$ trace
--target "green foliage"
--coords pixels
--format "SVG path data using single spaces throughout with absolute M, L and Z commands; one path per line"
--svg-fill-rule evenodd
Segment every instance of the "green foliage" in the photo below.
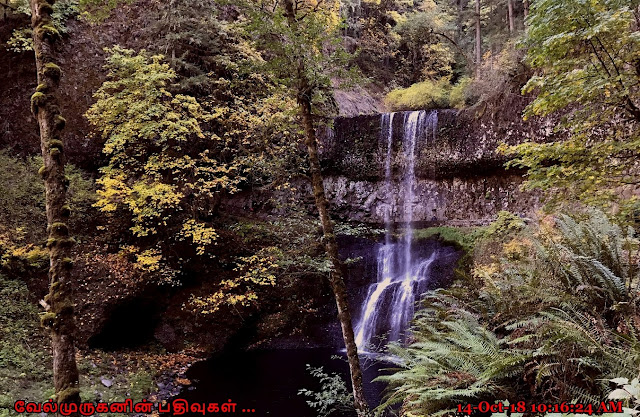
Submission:
M 404 60 L 403 64 L 411 68 L 415 77 L 440 79 L 450 77 L 453 73 L 453 67 L 455 63 L 455 54 L 451 40 L 455 35 L 454 15 L 447 9 L 446 3 L 428 0 L 417 2 L 417 10 L 398 15 L 397 25 L 392 29 L 397 38 L 396 48 L 401 49 L 407 48 L 411 54 Z
M 452 86 L 448 78 L 441 78 L 435 81 L 428 80 L 414 84 L 407 88 L 403 89 L 396 89 L 389 92 L 385 98 L 385 102 L 388 107 L 395 111 L 403 110 L 424 109 L 444 108 L 453 107 L 464 108 L 469 101 L 468 93 L 471 83 L 469 78 L 464 77 L 456 84 Z
M 523 220 L 517 215 L 507 211 L 500 211 L 498 214 L 497 219 L 488 226 L 484 233 L 487 236 L 503 237 L 508 234 L 522 230 L 525 224 Z
M 149 11 L 149 20 L 153 23 L 143 31 L 154 41 L 149 47 L 156 51 L 167 55 L 166 61 L 178 74 L 177 80 L 179 91 L 200 97 L 207 96 L 221 101 L 234 94 L 237 99 L 236 105 L 243 106 L 249 103 L 242 103 L 241 97 L 253 95 L 258 96 L 269 87 L 265 86 L 257 91 L 238 91 L 244 87 L 248 90 L 248 74 L 243 73 L 252 59 L 256 59 L 257 55 L 238 34 L 234 26 L 217 17 L 217 10 L 221 7 L 211 0 L 171 0 L 161 3 Z
M 235 278 L 221 281 L 218 291 L 206 297 L 192 297 L 191 304 L 202 314 L 211 314 L 217 312 L 222 304 L 226 304 L 230 306 L 251 306 L 258 298 L 255 289 L 256 287 L 276 285 L 276 276 L 281 266 L 278 261 L 284 255 L 277 247 L 267 247 L 248 257 L 242 257 L 237 260 L 235 271 L 239 272 L 239 276 Z
M 432 237 L 436 237 L 445 243 L 468 252 L 471 252 L 477 242 L 482 236 L 484 232 L 484 228 L 474 228 L 470 229 L 445 226 L 438 227 L 434 227 L 414 230 L 413 235 L 415 240 L 427 239 Z
M 517 348 L 509 345 L 509 339 L 502 339 L 479 323 L 473 315 L 463 310 L 447 310 L 444 305 L 435 304 L 430 308 L 422 310 L 415 319 L 414 341 L 406 348 L 391 344 L 389 352 L 396 356 L 401 369 L 389 375 L 379 376 L 377 380 L 388 382 L 390 390 L 385 402 L 380 405 L 379 410 L 398 403 L 403 403 L 406 410 L 417 415 L 442 415 L 450 413 L 456 404 L 463 404 L 478 399 L 496 398 L 506 396 L 512 388 L 510 378 L 522 371 L 522 367 L 533 355 L 532 351 Z
M 110 16 L 117 7 L 131 3 L 134 0 L 77 0 L 80 10 L 82 10 L 81 17 L 86 20 L 92 23 L 100 23 Z
M 609 221 L 601 211 L 591 211 L 586 218 L 579 221 L 564 214 L 557 219 L 554 226 L 558 233 L 550 232 L 541 236 L 540 260 L 547 263 L 552 269 L 554 277 L 560 281 L 567 292 L 583 297 L 591 303 L 593 308 L 614 308 L 617 303 L 632 302 L 636 295 L 633 289 L 638 282 L 638 268 L 632 260 L 632 252 L 638 248 L 638 241 L 632 228 L 625 230 Z
M 7 151 L 0 151 L 0 218 L 1 230 L 7 230 L 14 231 L 14 243 L 20 240 L 20 234 L 28 243 L 44 238 L 44 225 L 46 225 L 44 186 L 38 173 L 42 165 L 42 157 L 35 157 L 22 159 L 11 156 Z M 85 173 L 67 163 L 66 173 L 70 180 L 69 189 L 69 202 L 73 215 L 71 219 L 71 228 L 76 232 L 82 233 L 91 223 L 92 213 L 91 206 L 95 200 L 92 181 L 85 178 Z
M 472 81 L 470 77 L 462 77 L 451 89 L 449 96 L 449 106 L 455 108 L 462 109 L 468 105 L 471 104 L 472 98 L 469 93 L 469 89 Z
M 44 186 L 37 173 L 41 165 L 41 158 L 36 157 L 23 160 L 14 157 L 5 151 L 0 151 L 0 223 L 4 226 L 11 229 L 21 228 L 35 234 L 39 237 L 43 237 L 46 220 L 44 209 Z
M 356 71 L 348 66 L 352 56 L 345 51 L 339 32 L 342 23 L 339 13 L 340 2 L 332 0 L 319 3 L 311 1 L 293 2 L 294 9 L 290 12 L 284 9 L 284 2 L 273 0 L 269 5 L 255 1 L 244 1 L 240 3 L 242 12 L 246 15 L 246 20 L 242 27 L 248 38 L 253 40 L 254 48 L 264 53 L 263 62 L 256 62 L 255 68 L 261 73 L 269 75 L 273 83 L 285 88 L 285 93 L 294 100 L 300 97 L 309 96 L 316 112 L 324 115 L 335 114 L 336 108 L 334 100 L 332 79 L 341 80 L 347 84 L 357 77 Z
M 634 14 L 638 3 L 634 1 L 602 0 L 587 2 L 575 0 L 552 1 L 546 0 L 533 2 L 525 44 L 528 49 L 527 60 L 538 72 L 522 90 L 536 93 L 536 97 L 526 110 L 525 117 L 538 116 L 560 113 L 563 117 L 564 139 L 551 143 L 526 143 L 512 147 L 502 147 L 502 151 L 516 158 L 509 165 L 528 169 L 527 188 L 540 188 L 555 198 L 550 202 L 556 206 L 575 198 L 592 205 L 609 206 L 621 187 L 636 187 L 637 171 L 631 163 L 639 154 L 640 97 L 638 63 L 640 59 L 640 38 Z
M 591 115 L 603 120 L 612 116 L 615 108 L 631 106 L 636 99 L 638 75 L 633 67 L 639 58 L 640 42 L 633 14 L 638 1 L 603 0 L 588 2 L 573 0 L 556 1 L 546 0 L 534 2 L 528 22 L 530 26 L 524 43 L 528 48 L 528 61 L 535 68 L 544 69 L 544 73 L 531 78 L 523 90 L 527 91 L 538 90 L 536 98 L 529 108 L 527 115 L 545 115 L 576 103 L 590 106 L 596 103 L 603 103 L 605 112 Z
M 448 107 L 448 100 L 450 85 L 448 79 L 442 78 L 434 82 L 428 80 L 413 85 L 405 89 L 400 89 L 392 91 L 387 95 L 385 100 L 387 105 L 393 110 L 409 110 L 418 109 L 441 108 Z
M 100 351 L 84 351 L 78 363 L 81 377 L 80 384 L 82 401 L 95 402 L 101 401 L 106 402 L 123 401 L 130 397 L 134 403 L 149 398 L 150 394 L 156 391 L 158 374 L 155 363 L 156 355 L 140 352 L 133 352 L 129 354 L 115 353 L 111 354 Z M 102 379 L 107 379 L 111 382 L 111 386 L 107 387 L 102 383 Z M 118 413 L 104 413 L 105 417 L 117 417 Z
M 228 8 L 212 0 L 172 0 L 154 3 L 145 15 L 150 24 L 141 29 L 141 36 L 149 39 L 148 48 L 149 54 L 165 54 L 164 60 L 175 73 L 175 77 L 167 84 L 166 89 L 173 94 L 189 95 L 197 99 L 204 112 L 212 116 L 202 127 L 205 131 L 220 138 L 215 147 L 215 157 L 226 163 L 234 163 L 237 168 L 236 175 L 245 179 L 242 184 L 256 187 L 281 185 L 304 170 L 305 164 L 297 144 L 302 132 L 295 116 L 295 101 L 290 97 L 262 71 L 263 58 L 253 47 L 240 25 L 227 20 Z
M 495 239 L 503 248 L 491 259 L 476 248 L 472 276 L 446 290 L 438 290 L 428 295 L 424 302 L 425 308 L 417 314 L 413 328 L 413 343 L 407 347 L 392 346 L 390 350 L 399 358 L 401 369 L 395 373 L 381 378 L 391 385 L 385 406 L 403 401 L 408 411 L 418 414 L 446 413 L 457 405 L 475 401 L 505 398 L 512 402 L 522 398 L 524 391 L 531 401 L 568 400 L 589 403 L 603 401 L 610 389 L 606 380 L 615 376 L 634 377 L 640 363 L 640 332 L 637 307 L 640 276 L 637 265 L 639 243 L 631 229 L 625 230 L 608 220 L 604 213 L 594 210 L 586 210 L 573 216 L 563 215 L 524 227 L 520 219 L 506 213 L 484 232 L 484 240 Z M 479 263 L 488 257 L 490 264 Z
M 45 392 L 49 386 L 52 376 L 51 372 L 50 355 L 46 350 L 47 340 L 43 332 L 39 327 L 38 309 L 29 297 L 29 291 L 24 282 L 8 279 L 0 274 L 0 296 L 4 301 L 0 306 L 0 416 L 13 416 L 7 410 L 11 410 L 17 398 L 42 401 L 48 397 Z
M 555 390 L 565 390 L 574 400 L 585 403 L 596 403 L 603 400 L 609 389 L 608 379 L 618 375 L 632 376 L 637 375 L 637 369 L 640 362 L 640 334 L 636 326 L 627 327 L 625 334 L 612 328 L 602 316 L 579 311 L 579 306 L 573 307 L 566 306 L 563 308 L 541 313 L 544 320 L 539 326 L 532 326 L 531 332 L 537 339 L 534 345 L 538 346 L 535 364 L 535 380 L 537 385 L 543 386 L 545 380 L 555 382 Z M 561 380 L 568 375 L 579 375 L 579 378 L 571 378 L 569 382 Z M 526 329 L 528 324 L 516 323 L 514 327 L 522 325 Z
M 501 56 L 503 51 L 511 48 L 513 40 L 519 36 L 524 26 L 525 5 L 520 1 L 512 1 L 516 29 L 511 33 L 506 17 L 507 13 L 506 0 L 481 0 L 480 7 L 482 62 L 476 64 L 471 57 L 475 54 L 475 25 L 477 16 L 474 1 L 394 0 L 374 1 L 343 1 L 343 14 L 346 19 L 347 26 L 343 31 L 348 42 L 353 42 L 358 49 L 356 61 L 365 74 L 384 86 L 395 88 L 407 87 L 426 79 L 435 80 L 445 77 L 456 83 L 464 77 L 476 76 L 483 82 L 473 88 L 472 94 L 468 94 L 467 105 L 471 105 L 482 96 L 489 97 L 506 93 L 504 89 L 483 90 L 484 87 L 492 87 L 502 69 Z
M 335 226 L 335 231 L 336 235 L 354 236 L 361 237 L 369 237 L 376 236 L 380 235 L 384 233 L 384 229 L 372 228 L 371 226 L 363 224 L 341 223 L 337 223 Z
M 326 373 L 322 367 L 315 368 L 307 364 L 306 369 L 313 377 L 317 379 L 321 387 L 319 391 L 314 391 L 307 389 L 300 389 L 297 394 L 308 398 L 307 403 L 311 408 L 315 409 L 319 417 L 326 417 L 333 413 L 351 413 L 354 411 L 353 400 L 353 395 L 348 388 L 341 376 L 335 373 L 331 374 Z
M 233 260 L 233 276 L 221 281 L 214 292 L 203 296 L 192 296 L 188 304 L 188 308 L 198 314 L 207 315 L 217 313 L 224 307 L 233 308 L 235 312 L 242 307 L 260 307 L 259 301 L 260 293 L 264 293 L 275 287 L 280 294 L 300 284 L 301 280 L 322 278 L 332 270 L 331 264 L 325 256 L 317 236 L 319 225 L 318 221 L 296 212 L 292 207 L 291 215 L 286 218 L 275 218 L 268 222 L 245 219 L 239 220 L 227 226 L 227 231 L 235 234 L 241 239 L 242 245 L 250 255 L 246 256 L 235 256 Z
M 175 79 L 175 72 L 157 56 L 149 57 L 144 51 L 138 54 L 131 50 L 115 47 L 110 49 L 106 67 L 109 71 L 108 79 L 95 94 L 97 101 L 86 113 L 86 117 L 106 142 L 103 151 L 109 158 L 108 166 L 102 167 L 96 206 L 103 212 L 115 216 L 125 216 L 131 223 L 130 231 L 135 239 L 158 235 L 167 245 L 170 240 L 189 243 L 200 256 L 216 241 L 217 234 L 207 219 L 212 219 L 220 193 L 233 193 L 242 177 L 237 174 L 237 165 L 223 163 L 216 153 L 223 141 L 216 135 L 202 130 L 201 124 L 215 120 L 216 115 L 207 114 L 193 97 L 167 91 L 169 83 Z M 154 254 L 144 258 L 152 261 L 146 270 L 154 270 Z
M 128 380 L 130 388 L 129 394 L 131 398 L 135 401 L 140 401 L 148 397 L 148 396 L 156 387 L 152 373 L 146 370 L 142 369 L 128 376 Z
M 53 6 L 52 21 L 53 25 L 50 30 L 63 35 L 67 33 L 67 29 L 66 22 L 70 19 L 74 18 L 79 12 L 79 5 L 78 0 L 60 0 L 55 2 Z M 31 27 L 22 27 L 14 30 L 11 37 L 7 42 L 8 49 L 15 52 L 33 51 L 32 31 Z M 30 15 L 31 13 L 28 0 L 10 0 L 9 3 L 16 8 L 16 12 Z
M 524 77 L 528 76 L 531 70 L 523 63 L 524 51 L 518 48 L 516 42 L 512 40 L 505 43 L 498 52 L 489 52 L 485 53 L 483 61 L 477 68 L 474 78 L 469 82 L 464 92 L 468 102 L 473 103 L 478 102 L 491 104 L 501 111 L 507 110 L 500 107 L 513 106 L 513 99 L 509 95 L 518 95 Z

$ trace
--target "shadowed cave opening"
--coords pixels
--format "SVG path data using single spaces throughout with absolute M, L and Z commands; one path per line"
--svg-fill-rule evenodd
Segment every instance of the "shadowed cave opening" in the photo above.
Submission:
M 90 348 L 97 348 L 107 350 L 115 350 L 139 347 L 154 341 L 154 330 L 160 319 L 160 307 L 150 299 L 142 298 L 134 298 L 123 303 L 114 308 L 109 315 L 100 332 L 90 338 L 88 342 Z

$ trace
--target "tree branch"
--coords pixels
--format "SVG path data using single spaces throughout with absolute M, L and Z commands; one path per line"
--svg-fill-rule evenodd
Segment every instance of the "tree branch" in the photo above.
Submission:
M 435 35 L 440 36 L 449 41 L 458 51 L 463 57 L 465 59 L 466 63 L 466 64 L 470 70 L 474 68 L 474 65 L 473 65 L 471 60 L 467 55 L 463 49 L 450 37 L 444 33 L 436 32 L 432 30 L 431 32 Z

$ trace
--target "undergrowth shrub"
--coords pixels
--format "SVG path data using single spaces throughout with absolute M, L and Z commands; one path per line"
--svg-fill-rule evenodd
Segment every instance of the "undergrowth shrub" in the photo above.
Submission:
M 46 231 L 45 192 L 43 183 L 38 173 L 42 163 L 42 157 L 17 158 L 5 150 L 0 150 L 0 267 L 7 275 L 24 277 L 34 272 L 40 272 L 48 268 L 48 255 L 43 243 Z M 70 227 L 75 236 L 91 233 L 91 225 L 95 224 L 94 210 L 91 206 L 95 200 L 94 185 L 80 170 L 68 164 L 65 172 L 69 181 L 68 202 L 71 212 Z
M 451 107 L 462 108 L 470 102 L 471 97 L 467 94 L 468 88 L 471 82 L 469 78 L 465 77 L 461 79 L 453 86 L 447 76 L 436 80 L 427 80 L 414 84 L 407 88 L 395 89 L 388 93 L 385 99 L 387 106 L 394 111 L 404 110 L 427 109 L 447 108 Z
M 392 345 L 389 350 L 399 359 L 399 369 L 393 374 L 378 378 L 390 384 L 387 398 L 381 409 L 401 402 L 405 410 L 417 415 L 445 414 L 461 404 L 504 398 L 512 402 L 524 398 L 540 402 L 576 401 L 593 403 L 605 400 L 612 388 L 608 381 L 614 377 L 635 378 L 640 364 L 640 323 L 638 289 L 640 283 L 638 267 L 640 244 L 633 229 L 625 229 L 613 223 L 600 211 L 588 209 L 578 213 L 545 218 L 527 226 L 516 216 L 503 212 L 497 221 L 485 230 L 484 243 L 475 246 L 473 268 L 469 277 L 446 290 L 442 289 L 429 293 L 413 324 L 413 342 L 407 347 Z M 476 251 L 497 245 L 503 246 L 490 257 Z
M 3 301 L 0 305 L 0 417 L 18 415 L 12 411 L 14 402 L 18 399 L 25 399 L 43 401 L 53 394 L 51 367 L 51 358 L 46 349 L 47 343 L 44 333 L 39 327 L 38 307 L 29 299 L 29 292 L 27 287 L 22 281 L 9 279 L 0 274 L 0 297 Z
M 318 391 L 306 389 L 300 389 L 298 394 L 307 398 L 306 403 L 317 412 L 318 417 L 325 417 L 335 413 L 339 413 L 343 412 L 351 414 L 354 410 L 353 401 L 353 396 L 342 377 L 336 373 L 327 374 L 322 367 L 314 367 L 307 365 L 306 367 L 309 374 L 319 381 L 320 387 Z

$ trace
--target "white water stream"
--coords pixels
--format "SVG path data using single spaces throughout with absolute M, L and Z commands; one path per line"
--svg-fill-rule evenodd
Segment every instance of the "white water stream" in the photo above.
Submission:
M 396 208 L 390 203 L 384 217 L 386 229 L 385 244 L 379 248 L 377 256 L 377 281 L 369 286 L 366 298 L 363 303 L 359 321 L 355 328 L 356 343 L 360 352 L 367 352 L 369 346 L 376 343 L 376 336 L 383 336 L 389 341 L 403 341 L 409 322 L 414 314 L 414 307 L 419 298 L 426 290 L 430 275 L 430 267 L 437 256 L 437 252 L 432 253 L 427 259 L 413 256 L 413 228 L 412 224 L 414 208 L 417 203 L 415 193 L 416 182 L 415 171 L 416 148 L 419 140 L 427 140 L 436 135 L 438 119 L 437 111 L 414 111 L 403 114 L 402 147 L 404 166 L 400 190 L 404 228 L 404 235 L 402 241 L 394 242 L 392 234 L 392 214 Z M 398 113 L 388 113 L 381 116 L 381 136 L 386 142 L 385 179 L 385 190 L 389 201 L 395 201 L 392 197 L 394 180 L 392 170 L 394 136 L 393 122 Z

